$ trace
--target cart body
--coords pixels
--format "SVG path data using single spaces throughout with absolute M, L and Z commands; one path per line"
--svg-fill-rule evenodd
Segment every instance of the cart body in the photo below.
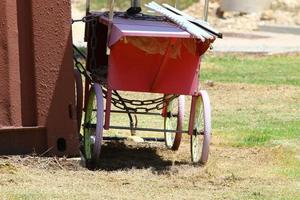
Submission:
M 152 21 L 132 19 L 126 19 L 118 17 L 114 18 L 108 44 L 110 48 L 110 56 L 106 57 L 106 36 L 108 20 L 104 15 L 99 20 L 98 30 L 97 34 L 99 39 L 97 55 L 99 67 L 108 65 L 108 71 L 107 84 L 109 88 L 116 90 L 157 93 L 170 94 L 182 94 L 189 95 L 196 94 L 198 89 L 199 77 L 199 68 L 201 56 L 209 47 L 211 41 L 202 42 L 194 38 L 187 32 L 181 29 L 171 22 L 163 21 Z

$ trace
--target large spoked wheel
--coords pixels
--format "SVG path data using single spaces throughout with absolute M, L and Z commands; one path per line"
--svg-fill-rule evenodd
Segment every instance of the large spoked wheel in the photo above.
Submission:
M 100 151 L 101 153 L 101 147 L 103 139 L 103 132 L 104 110 L 104 105 L 102 88 L 99 84 L 95 83 L 91 88 L 89 94 L 88 102 L 86 108 L 84 123 L 84 143 L 83 141 L 84 149 L 84 155 L 86 160 L 86 164 L 88 168 L 92 168 L 96 167 L 99 161 Z
M 182 95 L 178 97 L 178 100 L 176 99 L 169 101 L 171 102 L 166 102 L 166 107 L 164 119 L 164 128 L 165 132 L 164 133 L 165 139 L 165 143 L 166 147 L 175 151 L 178 150 L 181 142 L 183 126 L 184 116 L 184 112 L 185 100 L 183 95 Z M 171 132 L 167 130 L 175 130 L 178 132 Z
M 191 136 L 191 154 L 192 162 L 194 163 L 198 163 L 203 164 L 207 163 L 209 154 L 209 146 L 211 138 L 211 110 L 209 97 L 207 92 L 205 91 L 200 91 L 200 95 L 196 97 L 193 97 L 192 104 L 191 112 L 193 116 L 191 117 L 192 121 L 191 120 L 193 133 Z
M 76 106 L 77 120 L 77 124 L 78 132 L 80 132 L 81 124 L 82 115 L 83 103 L 83 86 L 81 74 L 79 70 L 78 69 L 74 69 L 75 87 L 75 96 Z

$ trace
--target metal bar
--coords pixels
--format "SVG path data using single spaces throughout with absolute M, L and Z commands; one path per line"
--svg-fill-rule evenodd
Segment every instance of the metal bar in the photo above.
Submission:
M 85 26 L 84 41 L 87 42 L 88 40 L 88 34 L 89 28 L 87 24 L 87 22 L 85 22 Z M 90 5 L 90 0 L 86 0 L 86 16 L 89 15 L 90 11 L 90 7 L 91 3 Z
M 140 112 L 133 112 L 129 111 L 130 114 L 146 115 L 161 116 L 163 115 L 160 113 L 154 113 Z M 109 112 L 114 113 L 119 113 L 125 114 L 129 113 L 126 111 L 112 110 Z
M 175 130 L 166 130 L 162 129 L 146 128 L 132 128 L 128 127 L 116 126 L 110 126 L 110 129 L 128 130 L 144 131 L 159 132 L 169 132 L 176 133 L 180 131 Z M 183 131 L 181 131 L 179 132 L 185 133 L 189 133 L 189 131 L 185 130 Z
M 105 113 L 105 123 L 104 128 L 105 130 L 109 129 L 110 123 L 110 119 L 111 107 L 112 95 L 112 91 L 109 87 L 107 90 L 106 105 L 106 110 L 104 111 Z
M 109 21 L 108 26 L 107 39 L 107 43 L 106 54 L 109 55 L 110 55 L 109 41 L 110 39 L 111 32 L 113 20 L 114 14 L 114 0 L 109 0 Z
M 189 131 L 187 130 L 180 131 L 174 130 L 157 129 L 151 128 L 134 128 L 119 126 L 110 126 L 109 129 L 112 129 L 127 130 L 144 131 L 159 132 L 170 132 L 175 133 L 179 132 L 184 133 L 189 133 Z M 86 125 L 82 125 L 86 128 L 91 128 L 96 129 L 96 124 L 84 124 Z
M 86 17 L 89 13 L 90 11 L 90 7 L 91 3 L 90 5 L 90 0 L 86 0 Z
M 206 21 L 207 23 L 208 19 L 209 5 L 209 0 L 205 0 L 204 11 L 204 21 Z
M 145 137 L 141 137 L 144 141 L 148 141 L 159 142 L 165 142 L 165 139 L 163 138 L 157 138 Z M 126 140 L 129 138 L 125 137 L 103 137 L 103 140 L 108 140 L 119 141 Z
M 179 0 L 176 0 L 175 3 L 175 8 L 179 8 Z
M 114 0 L 110 0 L 109 5 L 109 21 L 111 22 L 113 18 L 114 12 Z
M 192 96 L 191 108 L 190 112 L 189 123 L 189 132 L 188 130 L 189 135 L 192 135 L 193 134 L 194 124 L 195 116 L 195 112 L 196 100 L 197 96 Z
M 131 7 L 141 7 L 141 3 L 140 0 L 131 0 Z

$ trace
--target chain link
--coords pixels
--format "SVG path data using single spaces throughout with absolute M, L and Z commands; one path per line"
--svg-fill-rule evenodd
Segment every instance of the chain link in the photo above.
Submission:
M 162 110 L 166 102 L 168 102 L 172 101 L 178 97 L 178 95 L 166 95 L 160 98 L 153 99 L 147 100 L 137 100 L 127 99 L 118 94 L 116 91 L 113 91 L 112 96 L 112 104 L 117 108 L 123 110 L 127 110 L 134 113 L 137 112 L 145 112 L 147 113 L 154 110 Z M 107 89 L 103 87 L 104 98 L 107 98 Z
M 91 74 L 86 68 L 80 61 L 80 57 L 81 59 L 86 61 L 86 55 L 79 50 L 74 44 L 73 46 L 73 56 L 74 64 L 77 70 L 87 79 L 92 80 Z
M 98 15 L 92 14 L 88 15 L 83 17 L 84 18 L 78 19 L 72 19 L 72 24 L 79 22 L 82 22 L 87 23 L 92 21 L 96 18 L 95 17 L 101 16 L 103 14 L 96 14 Z

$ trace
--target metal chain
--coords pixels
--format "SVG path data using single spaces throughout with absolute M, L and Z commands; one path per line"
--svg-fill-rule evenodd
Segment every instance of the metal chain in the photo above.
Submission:
M 92 80 L 91 74 L 92 73 L 88 71 L 85 66 L 81 63 L 79 59 L 81 58 L 82 59 L 86 61 L 86 55 L 81 52 L 74 44 L 73 47 L 73 56 L 74 64 L 78 71 L 85 77 L 90 80 Z
M 98 17 L 102 15 L 103 14 L 91 14 L 89 15 L 82 17 L 84 18 L 78 19 L 72 19 L 72 24 L 79 22 L 82 22 L 87 23 L 92 21 L 96 18 L 94 17 Z
M 163 97 L 155 99 L 147 100 L 135 100 L 127 99 L 118 94 L 116 91 L 113 91 L 112 96 L 112 102 L 115 107 L 120 109 L 123 110 L 127 110 L 130 112 L 145 112 L 147 113 L 154 110 L 160 110 L 164 107 L 164 103 L 172 101 L 178 97 L 178 95 L 166 95 Z M 108 97 L 107 96 L 107 89 L 103 87 L 104 98 Z M 121 97 L 122 99 L 119 98 Z
M 112 102 L 114 106 L 122 110 L 127 110 L 130 112 L 136 113 L 137 112 L 143 112 L 147 113 L 154 110 L 162 110 L 165 104 L 165 102 L 174 100 L 174 99 L 178 96 L 174 95 L 170 98 L 162 98 L 162 100 L 160 102 L 156 103 L 154 101 L 152 102 L 154 103 L 147 105 L 150 107 L 146 107 L 143 103 L 143 101 L 139 101 L 143 104 L 138 106 L 131 103 L 134 101 L 138 101 L 136 100 L 130 100 L 128 104 L 132 105 L 130 106 L 126 105 L 126 107 L 124 106 L 125 102 L 123 102 L 115 98 L 112 98 Z M 151 106 L 148 105 L 153 105 Z M 123 97 L 122 98 L 123 100 Z

